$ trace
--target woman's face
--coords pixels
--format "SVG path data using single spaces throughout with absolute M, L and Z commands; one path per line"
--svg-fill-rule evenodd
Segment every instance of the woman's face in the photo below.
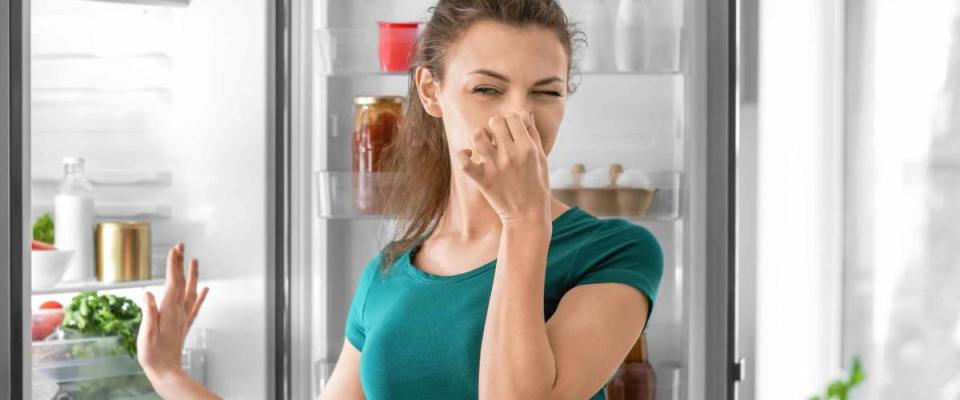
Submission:
M 473 24 L 448 50 L 442 83 L 435 82 L 425 69 L 418 70 L 418 84 L 422 97 L 429 98 L 425 103 L 426 110 L 435 117 L 442 117 L 451 153 L 470 146 L 469 134 L 478 127 L 486 127 L 490 117 L 515 113 L 524 116 L 533 113 L 545 152 L 549 154 L 555 142 L 558 130 L 564 114 L 567 91 L 568 57 L 556 34 L 544 28 L 517 28 L 494 22 L 481 21 Z

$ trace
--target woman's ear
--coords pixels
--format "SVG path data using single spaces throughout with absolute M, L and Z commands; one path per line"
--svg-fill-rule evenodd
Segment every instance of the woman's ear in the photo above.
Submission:
M 433 117 L 442 118 L 442 111 L 438 101 L 437 93 L 438 83 L 433 77 L 431 72 L 423 66 L 418 66 L 416 72 L 416 82 L 419 96 L 422 104 L 426 112 Z

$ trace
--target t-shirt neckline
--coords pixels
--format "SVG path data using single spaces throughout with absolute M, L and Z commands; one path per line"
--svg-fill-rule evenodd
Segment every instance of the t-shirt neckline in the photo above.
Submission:
M 411 256 L 414 250 L 418 249 L 422 242 L 426 238 L 426 234 L 409 249 L 403 253 L 400 262 L 409 275 L 419 280 L 432 283 L 455 282 L 462 281 L 484 273 L 493 269 L 496 265 L 497 259 L 492 260 L 480 266 L 459 274 L 449 275 L 438 275 L 421 270 L 412 264 Z M 575 214 L 584 213 L 578 206 L 572 206 L 560 214 L 552 222 L 552 229 L 555 231 L 564 224 Z

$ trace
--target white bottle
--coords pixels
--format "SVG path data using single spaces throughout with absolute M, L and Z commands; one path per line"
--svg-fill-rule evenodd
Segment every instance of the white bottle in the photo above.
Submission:
M 615 59 L 613 47 L 614 32 L 613 27 L 614 19 L 611 11 L 604 0 L 585 0 L 581 6 L 580 10 L 582 17 L 582 30 L 586 36 L 586 47 L 582 50 L 581 70 L 588 72 L 601 71 L 612 71 L 615 67 Z
M 68 157 L 63 159 L 65 176 L 60 186 L 60 192 L 55 197 L 55 244 L 58 250 L 74 250 L 74 254 L 71 258 L 63 278 L 64 282 L 89 281 L 94 280 L 94 239 L 95 231 L 93 209 L 92 186 L 86 177 L 84 170 L 84 159 Z
M 646 0 L 620 0 L 617 13 L 615 33 L 615 43 L 617 66 L 618 70 L 624 72 L 633 72 L 643 70 L 644 66 L 645 40 L 644 42 L 645 33 L 644 26 L 645 22 Z
M 678 20 L 678 0 L 648 0 L 645 27 L 645 70 L 660 72 L 676 72 L 679 68 L 679 49 L 681 37 L 681 25 Z

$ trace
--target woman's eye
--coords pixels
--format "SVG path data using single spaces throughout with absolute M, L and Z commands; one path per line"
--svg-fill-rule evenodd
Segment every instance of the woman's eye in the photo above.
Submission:
M 534 93 L 537 94 L 544 94 L 557 97 L 562 97 L 562 96 L 559 92 L 553 91 L 538 91 Z
M 483 95 L 490 95 L 494 94 L 498 92 L 496 89 L 488 87 L 477 87 L 472 90 L 473 93 L 477 93 Z

